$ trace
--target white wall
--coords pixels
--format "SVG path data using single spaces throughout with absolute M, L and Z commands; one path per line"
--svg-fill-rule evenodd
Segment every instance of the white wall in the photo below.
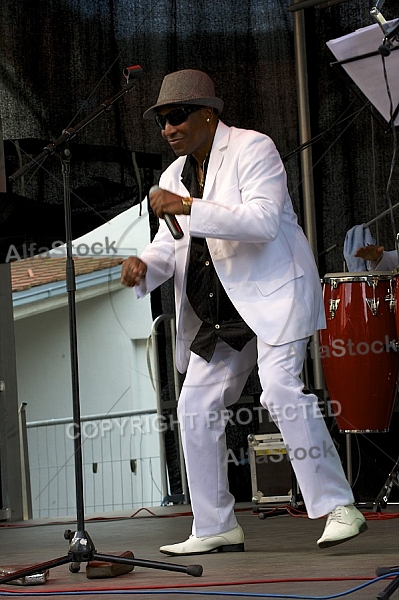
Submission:
M 154 404 L 154 394 L 149 377 L 145 353 L 146 338 L 150 335 L 152 320 L 147 300 L 137 301 L 132 290 L 123 288 L 119 291 L 77 303 L 76 307 L 81 414 L 86 415 L 103 412 L 129 410 Z M 28 420 L 36 420 L 72 416 L 71 360 L 70 353 L 68 310 L 67 306 L 16 321 L 15 326 L 19 400 L 28 403 Z M 137 327 L 132 327 L 131 322 L 137 322 Z

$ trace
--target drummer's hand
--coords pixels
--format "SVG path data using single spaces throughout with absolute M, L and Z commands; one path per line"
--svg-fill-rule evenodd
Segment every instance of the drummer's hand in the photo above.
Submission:
M 384 251 L 384 246 L 370 245 L 358 248 L 354 255 L 356 257 L 361 258 L 365 260 L 374 262 L 381 259 Z
M 140 258 L 136 257 L 129 257 L 124 261 L 122 265 L 121 276 L 121 283 L 128 287 L 133 287 L 140 284 L 142 279 L 144 278 L 147 270 L 147 266 Z

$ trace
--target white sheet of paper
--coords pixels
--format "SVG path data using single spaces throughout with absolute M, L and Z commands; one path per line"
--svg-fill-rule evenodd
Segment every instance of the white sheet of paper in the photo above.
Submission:
M 358 57 L 371 52 L 377 52 L 377 55 L 368 58 L 364 58 L 342 65 L 342 67 L 348 74 L 354 82 L 388 123 L 390 119 L 390 103 L 383 71 L 382 57 L 377 51 L 384 39 L 384 33 L 377 23 L 336 39 L 328 41 L 327 45 L 335 57 L 339 61 L 354 57 Z M 393 109 L 393 113 L 399 102 L 399 50 L 393 50 L 385 60 L 388 82 L 391 92 Z M 395 119 L 395 125 L 399 125 L 399 113 Z

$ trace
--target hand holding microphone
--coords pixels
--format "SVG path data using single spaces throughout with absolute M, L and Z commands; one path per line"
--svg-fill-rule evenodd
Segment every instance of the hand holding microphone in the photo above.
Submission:
M 174 239 L 178 240 L 182 238 L 184 234 L 174 214 L 169 214 L 162 211 L 162 215 L 156 212 L 155 207 L 152 206 L 157 215 L 164 219 L 167 226 Z M 151 202 L 151 196 L 161 189 L 158 185 L 153 185 L 149 191 L 149 196 Z

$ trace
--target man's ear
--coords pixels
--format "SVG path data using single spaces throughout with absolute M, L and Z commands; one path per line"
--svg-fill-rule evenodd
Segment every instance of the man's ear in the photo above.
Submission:
M 211 107 L 204 107 L 207 121 L 210 122 L 215 118 L 215 113 L 213 108 Z

